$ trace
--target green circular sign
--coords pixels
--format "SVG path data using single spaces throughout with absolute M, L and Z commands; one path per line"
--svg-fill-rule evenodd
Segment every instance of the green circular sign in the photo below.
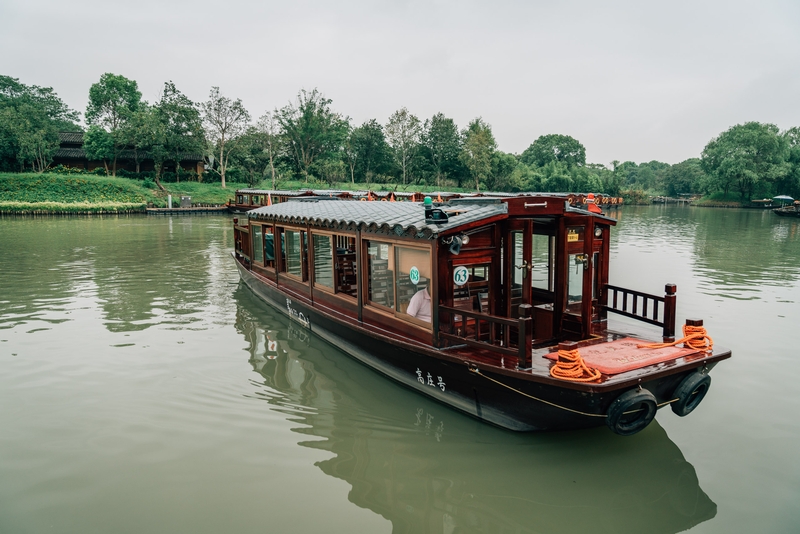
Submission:
M 457 286 L 461 286 L 467 283 L 469 276 L 469 272 L 467 268 L 463 266 L 459 266 L 454 270 L 453 277 L 454 282 Z
M 420 279 L 420 273 L 417 267 L 416 266 L 412 266 L 409 273 L 409 278 L 412 283 L 412 284 L 416 285 L 419 283 Z

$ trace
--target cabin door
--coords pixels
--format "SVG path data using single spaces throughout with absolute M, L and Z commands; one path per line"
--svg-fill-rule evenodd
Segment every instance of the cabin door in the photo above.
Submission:
M 532 243 L 533 220 L 518 219 L 510 222 L 505 256 L 508 260 L 505 266 L 505 281 L 507 300 L 507 316 L 513 318 L 518 317 L 518 309 L 520 304 L 531 304 Z
M 534 326 L 534 340 L 540 342 L 556 338 L 555 292 L 556 238 L 557 227 L 552 221 L 519 219 L 509 222 L 507 255 L 508 259 L 505 272 L 507 279 L 506 293 L 509 297 L 508 302 L 508 318 L 519 318 L 519 304 L 531 304 Z

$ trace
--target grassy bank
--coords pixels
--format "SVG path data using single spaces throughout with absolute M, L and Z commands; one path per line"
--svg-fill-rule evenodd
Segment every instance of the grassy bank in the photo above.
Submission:
M 167 195 L 172 194 L 174 206 L 179 202 L 181 196 L 191 196 L 193 204 L 208 205 L 220 205 L 233 198 L 236 189 L 246 185 L 229 183 L 227 189 L 222 189 L 219 183 L 206 183 L 186 182 L 165 184 L 166 192 L 145 187 L 142 181 L 125 178 L 100 177 L 88 175 L 26 174 L 2 173 L 0 177 L 0 213 L 63 213 L 67 214 L 96 213 L 144 212 L 146 206 L 167 207 Z

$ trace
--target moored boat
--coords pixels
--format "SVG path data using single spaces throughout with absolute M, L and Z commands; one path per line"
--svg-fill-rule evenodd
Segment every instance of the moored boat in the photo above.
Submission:
M 662 297 L 609 284 L 609 238 L 615 219 L 571 205 L 569 196 L 552 194 L 455 199 L 446 203 L 382 202 L 335 202 L 319 196 L 257 208 L 234 221 L 236 262 L 243 282 L 259 297 L 285 312 L 293 320 L 384 375 L 452 407 L 499 426 L 514 430 L 554 430 L 606 425 L 617 434 L 632 435 L 648 425 L 658 408 L 669 405 L 681 417 L 694 410 L 710 387 L 709 370 L 721 360 L 730 357 L 730 351 L 712 346 L 702 332 L 702 321 L 691 321 L 685 328 L 691 339 L 680 340 L 683 346 L 651 344 L 675 341 L 675 287 L 668 284 Z M 609 327 L 608 313 L 617 313 L 660 328 L 658 339 L 635 337 Z

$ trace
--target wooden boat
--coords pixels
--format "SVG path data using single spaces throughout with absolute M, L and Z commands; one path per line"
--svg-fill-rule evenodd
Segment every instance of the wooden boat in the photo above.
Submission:
M 687 415 L 698 405 L 710 387 L 709 371 L 719 361 L 730 357 L 730 351 L 716 347 L 639 347 L 648 342 L 675 339 L 675 285 L 667 285 L 663 297 L 608 284 L 610 231 L 617 221 L 604 215 L 573 207 L 565 195 L 525 195 L 516 197 L 455 199 L 443 204 L 404 202 L 336 202 L 318 196 L 257 208 L 234 220 L 235 258 L 243 282 L 259 297 L 286 313 L 293 320 L 384 375 L 452 407 L 499 426 L 520 431 L 567 429 L 606 425 L 620 435 L 634 434 L 648 425 L 658 408 L 669 404 L 677 415 Z M 661 339 L 640 339 L 608 327 L 609 311 L 661 328 Z M 691 321 L 689 328 L 699 329 L 703 321 Z
M 779 208 L 776 208 L 772 210 L 776 215 L 786 217 L 800 217 L 800 205 L 790 205 Z

